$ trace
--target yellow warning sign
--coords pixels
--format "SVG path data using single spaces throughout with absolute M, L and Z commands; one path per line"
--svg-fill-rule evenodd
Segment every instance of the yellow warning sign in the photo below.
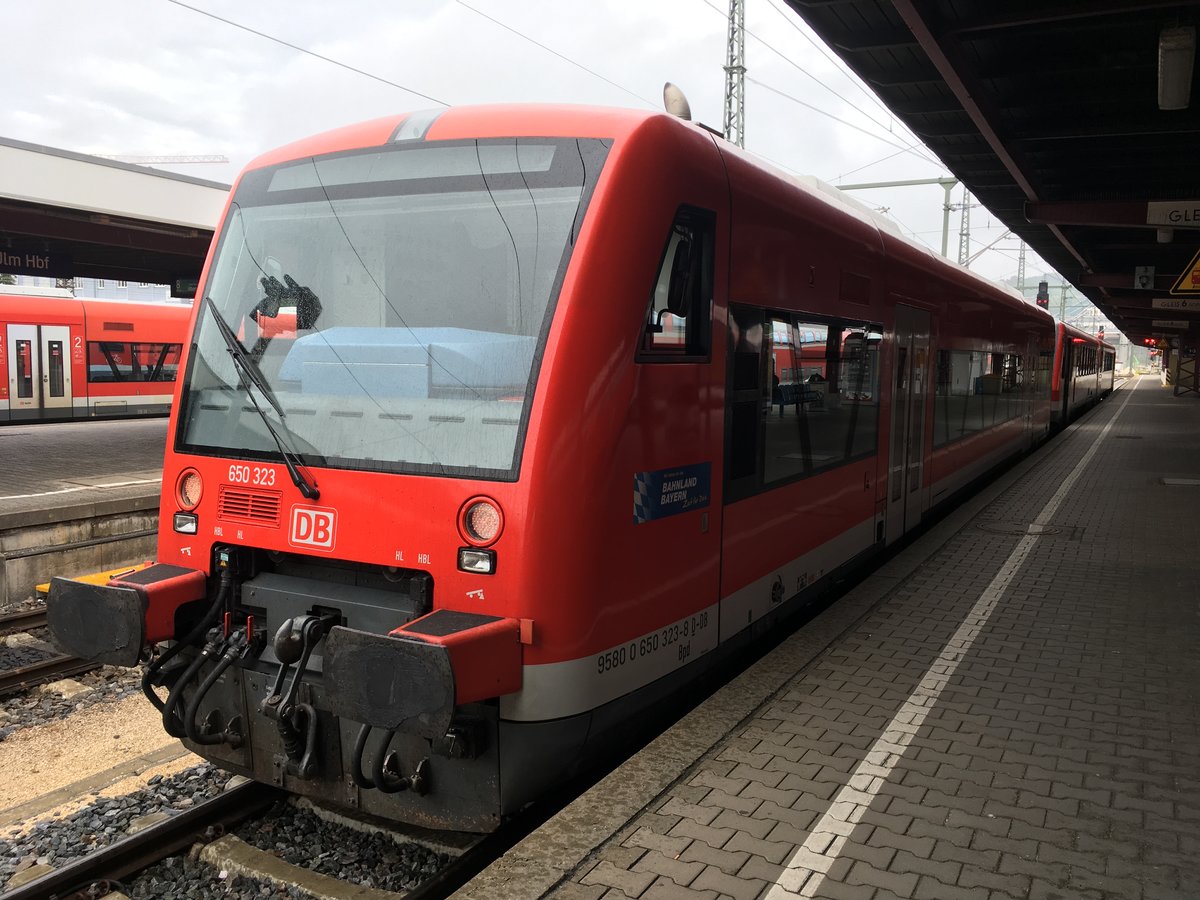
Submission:
M 1199 249 L 1190 262 L 1184 269 L 1179 278 L 1168 293 L 1173 296 L 1200 296 L 1200 251 Z

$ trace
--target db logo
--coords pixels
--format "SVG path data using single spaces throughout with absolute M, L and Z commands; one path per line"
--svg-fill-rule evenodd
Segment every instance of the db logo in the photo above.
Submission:
M 329 508 L 294 506 L 292 508 L 289 543 L 294 546 L 301 546 L 327 550 L 332 550 L 334 546 L 337 514 L 336 510 Z

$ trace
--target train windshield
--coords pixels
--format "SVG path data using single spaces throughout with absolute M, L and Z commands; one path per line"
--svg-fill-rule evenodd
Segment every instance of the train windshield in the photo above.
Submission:
M 244 175 L 232 202 L 204 293 L 211 302 L 199 317 L 183 395 L 177 443 L 181 450 L 268 459 L 280 458 L 271 427 L 304 464 L 385 471 L 422 472 L 502 479 L 515 478 L 541 351 L 560 284 L 591 193 L 607 151 L 605 141 L 567 139 L 510 139 L 488 141 L 411 143 L 291 162 Z M 235 367 L 227 340 L 232 334 L 245 352 Z

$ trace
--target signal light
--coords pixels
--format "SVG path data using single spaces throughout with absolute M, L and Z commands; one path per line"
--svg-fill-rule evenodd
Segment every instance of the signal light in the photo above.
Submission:
M 1048 308 L 1049 304 L 1048 281 L 1041 281 L 1038 285 L 1038 289 L 1036 297 L 1036 303 L 1039 307 Z

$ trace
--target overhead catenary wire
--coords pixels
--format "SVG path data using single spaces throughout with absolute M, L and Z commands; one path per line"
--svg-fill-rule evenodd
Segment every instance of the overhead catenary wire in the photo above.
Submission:
M 179 0 L 167 0 L 167 2 L 257 36 L 384 84 L 393 87 L 442 106 L 450 106 L 450 103 L 412 88 L 293 43 L 284 39 L 221 16 L 207 10 L 187 4 Z
M 455 0 L 459 5 L 468 10 L 547 52 L 560 59 L 578 68 L 650 106 L 657 109 L 661 104 L 644 97 L 548 46 L 525 34 L 519 30 L 468 4 L 462 0 Z
M 837 181 L 848 177 L 859 172 L 894 158 L 907 151 L 913 149 L 918 145 L 912 144 L 905 148 L 901 148 L 896 151 L 881 158 L 865 164 L 849 171 L 824 179 L 833 183 Z
M 906 124 L 896 118 L 890 109 L 862 84 L 861 80 L 835 55 L 830 53 L 822 44 L 796 23 L 794 15 L 790 15 L 783 10 L 772 0 L 767 0 L 768 4 L 798 33 L 848 79 L 853 86 L 877 107 L 888 116 L 890 122 L 894 122 L 920 142 L 920 140 Z M 854 105 L 850 100 L 813 76 L 817 81 L 850 105 Z
M 908 152 L 928 162 L 937 162 L 912 148 L 901 145 L 869 130 L 840 118 L 796 97 L 757 79 L 747 75 L 746 80 L 821 115 L 827 117 L 877 140 L 897 148 L 902 152 Z
M 179 0 L 167 0 L 169 3 L 346 70 L 442 106 L 450 106 L 448 101 L 320 53 L 285 39 Z M 747 76 L 747 80 L 767 90 L 847 127 L 851 128 L 898 149 L 895 153 L 851 171 L 856 172 L 903 153 L 908 153 L 940 167 L 942 163 L 914 145 L 904 145 L 824 110 L 760 80 Z M 586 66 L 461 0 L 455 0 L 460 6 L 615 88 L 655 109 L 657 104 Z M 771 44 L 747 28 L 747 34 L 775 55 L 845 103 L 853 105 L 845 96 L 808 72 Z M 828 58 L 829 54 L 818 45 L 784 13 L 772 4 L 773 8 L 819 51 Z M 889 126 L 864 113 L 868 120 L 889 134 L 895 134 Z M 709 0 L 701 0 L 725 19 L 726 15 Z M 851 81 L 878 106 L 878 101 L 856 82 Z M 766 157 L 762 157 L 788 171 L 797 171 Z M 915 238 L 918 233 L 906 228 Z M 852 173 L 845 173 L 838 177 L 843 178 Z

